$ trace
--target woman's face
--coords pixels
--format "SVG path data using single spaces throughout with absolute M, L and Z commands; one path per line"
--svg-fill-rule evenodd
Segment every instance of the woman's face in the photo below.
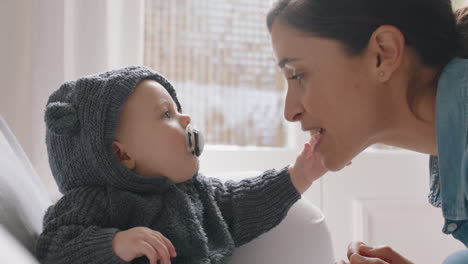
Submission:
M 373 137 L 377 133 L 379 106 L 383 101 L 378 99 L 383 97 L 378 90 L 378 81 L 375 77 L 375 61 L 373 55 L 366 51 L 361 55 L 355 56 L 348 55 L 341 44 L 335 40 L 317 37 L 313 37 L 286 25 L 277 19 L 272 26 L 271 39 L 276 58 L 287 79 L 288 86 L 285 105 L 285 118 L 290 122 L 299 121 L 304 131 L 310 131 L 321 128 L 323 132 L 320 140 L 317 145 L 316 150 L 322 157 L 325 166 L 330 170 L 335 171 L 341 169 L 355 156 L 373 143 Z

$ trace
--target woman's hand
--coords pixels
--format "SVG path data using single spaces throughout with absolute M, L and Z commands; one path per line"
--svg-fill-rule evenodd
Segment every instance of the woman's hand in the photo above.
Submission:
M 176 257 L 176 252 L 174 247 L 170 241 L 160 233 L 151 229 L 144 227 L 136 227 L 125 231 L 117 232 L 112 241 L 112 246 L 114 254 L 124 261 L 129 262 L 139 257 L 146 256 L 149 260 L 151 264 L 157 264 L 159 259 L 161 264 L 171 264 L 170 258 Z
M 388 246 L 370 247 L 361 242 L 352 242 L 348 247 L 347 256 L 350 262 L 342 260 L 335 264 L 412 264 L 414 263 L 405 258 Z
M 325 174 L 328 170 L 323 164 L 322 160 L 319 155 L 315 151 L 315 146 L 317 142 L 317 137 L 321 134 L 318 132 L 311 137 L 310 142 L 305 144 L 302 152 L 297 158 L 295 163 L 289 169 L 291 180 L 297 191 L 301 194 L 309 188 L 314 181 L 318 179 Z M 350 161 L 347 165 L 351 165 Z

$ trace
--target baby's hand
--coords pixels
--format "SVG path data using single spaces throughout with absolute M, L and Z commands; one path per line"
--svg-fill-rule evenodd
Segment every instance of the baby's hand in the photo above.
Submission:
M 317 137 L 321 134 L 317 131 L 311 138 L 310 142 L 305 144 L 304 148 L 302 152 L 297 158 L 295 164 L 290 167 L 289 170 L 290 176 L 293 184 L 296 188 L 298 192 L 302 194 L 306 190 L 307 190 L 314 181 L 318 179 L 328 171 L 328 169 L 324 167 L 323 163 L 319 155 L 315 151 L 314 149 L 317 142 Z M 347 165 L 351 165 L 350 161 Z
M 315 145 L 317 142 L 317 138 L 319 135 L 319 133 L 315 133 L 311 138 L 310 142 L 305 144 L 304 148 L 300 155 L 297 158 L 295 163 L 289 169 L 290 176 L 293 184 L 296 188 L 298 192 L 302 194 L 306 190 L 309 188 L 312 183 L 323 175 L 328 171 L 324 166 L 322 161 L 320 157 L 314 150 Z
M 129 262 L 141 256 L 146 256 L 149 260 L 151 264 L 156 264 L 159 259 L 161 264 L 171 264 L 170 258 L 176 257 L 176 252 L 174 247 L 170 241 L 160 233 L 151 229 L 144 227 L 136 227 L 125 231 L 117 232 L 112 241 L 112 247 L 115 255 L 116 255 L 125 262 Z

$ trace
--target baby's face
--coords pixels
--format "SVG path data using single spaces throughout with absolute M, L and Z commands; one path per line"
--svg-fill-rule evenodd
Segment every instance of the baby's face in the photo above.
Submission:
M 114 146 L 121 148 L 116 154 L 120 157 L 121 161 L 127 158 L 132 160 L 132 166 L 128 166 L 129 163 L 121 162 L 126 166 L 140 174 L 148 177 L 163 176 L 176 183 L 180 183 L 192 178 L 198 169 L 198 158 L 187 151 L 185 140 L 185 130 L 190 121 L 190 116 L 177 112 L 177 107 L 171 96 L 164 87 L 154 80 L 144 80 L 138 84 L 133 93 L 129 96 L 120 113 Z

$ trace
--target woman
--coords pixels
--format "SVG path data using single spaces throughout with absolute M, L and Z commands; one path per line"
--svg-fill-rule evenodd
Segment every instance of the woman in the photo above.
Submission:
M 321 156 L 325 167 L 333 171 L 340 170 L 354 157 L 372 144 L 382 143 L 423 153 L 430 154 L 431 178 L 430 203 L 442 209 L 445 220 L 443 231 L 468 245 L 468 149 L 467 145 L 468 125 L 468 60 L 463 59 L 468 48 L 466 39 L 468 22 L 463 8 L 453 13 L 450 0 L 279 0 L 268 13 L 267 22 L 275 55 L 288 81 L 288 88 L 285 105 L 285 118 L 291 122 L 300 121 L 303 130 L 314 132 L 318 130 L 322 135 L 315 149 Z M 357 242 L 349 244 L 348 253 L 349 263 L 413 263 L 388 247 L 373 248 Z M 446 263 L 468 263 L 468 250 L 463 250 L 447 258 Z

